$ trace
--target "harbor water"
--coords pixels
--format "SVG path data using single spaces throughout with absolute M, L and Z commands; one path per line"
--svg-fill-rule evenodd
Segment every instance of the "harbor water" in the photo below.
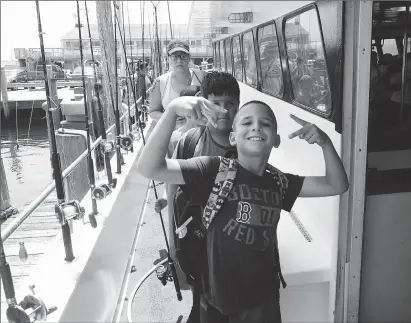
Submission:
M 47 131 L 47 121 L 42 114 L 36 113 L 32 118 L 30 123 L 30 117 L 26 116 L 19 117 L 16 125 L 16 120 L 14 110 L 7 121 L 2 114 L 1 127 L 1 156 L 3 161 L 11 199 L 12 205 L 20 209 L 37 197 L 52 179 L 52 170 L 50 162 L 50 158 L 49 143 Z

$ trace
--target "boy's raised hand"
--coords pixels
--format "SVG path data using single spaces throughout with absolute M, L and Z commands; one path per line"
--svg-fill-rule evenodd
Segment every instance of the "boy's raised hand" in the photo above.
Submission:
M 290 134 L 289 137 L 291 139 L 298 136 L 302 139 L 306 140 L 310 145 L 315 143 L 322 147 L 329 142 L 329 138 L 326 133 L 325 133 L 315 125 L 299 118 L 291 114 L 290 113 L 290 117 L 302 127 L 298 130 Z
M 217 117 L 219 113 L 226 113 L 227 111 L 223 108 L 215 105 L 203 97 L 188 96 L 184 97 L 180 97 L 175 99 L 171 103 L 177 116 L 184 117 L 191 119 L 195 123 L 199 125 L 205 125 L 208 121 L 214 126 L 216 126 Z

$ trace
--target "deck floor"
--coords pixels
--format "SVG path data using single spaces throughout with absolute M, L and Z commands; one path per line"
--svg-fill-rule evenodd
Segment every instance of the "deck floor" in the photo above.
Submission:
M 54 212 L 54 207 L 57 198 L 54 190 L 43 202 L 4 243 L 4 248 L 7 261 L 10 266 L 14 284 L 16 290 L 30 273 L 32 269 L 38 264 L 48 243 L 58 235 L 61 231 L 61 227 L 56 218 Z M 27 261 L 23 262 L 19 257 L 20 242 L 24 242 L 28 257 Z M 3 287 L 1 283 L 1 301 L 2 323 L 5 316 L 3 313 L 7 307 Z M 20 214 L 16 214 L 9 218 L 1 224 L 2 230 Z M 20 212 L 24 210 L 30 202 L 18 208 Z M 16 295 L 18 301 L 22 300 L 25 295 Z M 27 294 L 32 293 L 27 285 Z

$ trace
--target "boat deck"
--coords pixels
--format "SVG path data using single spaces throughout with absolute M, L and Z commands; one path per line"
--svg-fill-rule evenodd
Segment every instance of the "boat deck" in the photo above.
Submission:
M 61 227 L 56 218 L 54 212 L 54 207 L 57 198 L 54 190 L 42 203 L 23 223 L 4 243 L 4 248 L 7 261 L 9 263 L 14 282 L 15 290 L 21 289 L 24 278 L 28 277 L 31 271 L 39 262 L 44 253 L 49 242 L 54 239 L 61 231 Z M 25 247 L 28 255 L 27 261 L 23 262 L 19 257 L 20 242 L 24 242 Z M 4 318 L 3 313 L 7 308 L 3 287 L 1 283 L 1 311 Z M 16 214 L 1 223 L 2 230 L 20 214 Z M 24 210 L 30 202 L 17 208 L 20 212 Z M 26 295 L 16 295 L 18 299 L 22 299 Z M 31 293 L 30 289 L 26 285 L 27 294 Z

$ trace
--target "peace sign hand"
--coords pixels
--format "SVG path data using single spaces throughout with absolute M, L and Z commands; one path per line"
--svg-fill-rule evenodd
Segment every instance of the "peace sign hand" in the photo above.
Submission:
M 302 126 L 300 129 L 290 134 L 289 137 L 291 139 L 297 136 L 301 139 L 306 140 L 310 145 L 315 143 L 322 147 L 330 140 L 326 133 L 325 133 L 315 125 L 310 123 L 295 116 L 290 113 L 290 117 L 296 122 Z
M 227 110 L 212 103 L 206 99 L 201 97 L 187 97 L 181 97 L 174 99 L 170 105 L 174 110 L 177 115 L 181 117 L 185 117 L 191 119 L 195 123 L 199 125 L 204 125 L 209 121 L 215 128 L 216 125 L 218 114 L 223 113 L 227 113 Z

